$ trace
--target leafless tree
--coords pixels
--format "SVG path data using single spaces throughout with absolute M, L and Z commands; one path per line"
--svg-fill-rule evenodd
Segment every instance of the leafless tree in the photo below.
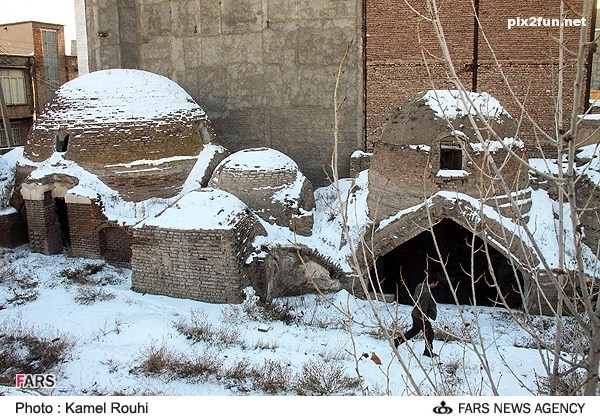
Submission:
M 535 234 L 524 220 L 517 196 L 501 172 L 502 162 L 495 161 L 489 152 L 485 154 L 485 167 L 479 174 L 495 181 L 480 185 L 481 201 L 492 195 L 501 194 L 507 196 L 515 218 L 528 243 L 525 258 L 531 262 L 525 268 L 532 272 L 529 287 L 522 287 L 514 280 L 524 305 L 521 310 L 512 309 L 502 293 L 489 256 L 490 243 L 485 237 L 491 234 L 509 248 L 514 237 L 505 231 L 503 235 L 480 233 L 484 240 L 483 249 L 476 250 L 474 241 L 470 243 L 473 251 L 484 251 L 489 265 L 490 283 L 498 289 L 498 305 L 505 307 L 512 321 L 531 337 L 532 344 L 537 348 L 546 372 L 547 394 L 565 394 L 560 383 L 570 380 L 576 383 L 570 392 L 591 395 L 598 395 L 600 355 L 600 305 L 598 277 L 591 274 L 584 261 L 581 216 L 586 211 L 598 211 L 590 205 L 591 198 L 581 207 L 580 185 L 586 169 L 576 171 L 576 156 L 578 152 L 578 129 L 582 120 L 579 116 L 583 109 L 585 68 L 590 49 L 596 45 L 588 40 L 588 27 L 581 26 L 576 50 L 566 49 L 564 27 L 560 28 L 556 46 L 558 53 L 558 77 L 553 131 L 546 131 L 540 127 L 525 104 L 514 91 L 475 12 L 474 3 L 472 12 L 478 23 L 481 39 L 488 48 L 505 88 L 520 111 L 519 122 L 528 121 L 547 143 L 556 149 L 555 155 L 545 155 L 541 146 L 539 151 L 549 163 L 556 159 L 557 172 L 544 170 L 530 164 L 528 160 L 506 144 L 486 118 L 477 108 L 458 74 L 445 34 L 440 12 L 440 0 L 427 0 L 414 5 L 412 0 L 403 0 L 416 16 L 428 24 L 438 40 L 440 51 L 437 56 L 424 49 L 422 55 L 425 63 L 431 60 L 445 63 L 449 81 L 457 91 L 465 108 L 475 109 L 475 114 L 469 114 L 469 121 L 484 151 L 492 139 L 504 148 L 509 158 L 517 160 L 523 169 L 543 178 L 557 193 L 557 216 L 558 267 L 554 267 L 540 247 Z M 348 215 L 339 186 L 337 147 L 339 139 L 339 124 L 344 100 L 337 96 L 345 62 L 345 55 L 337 75 L 334 96 L 334 150 L 331 163 L 345 238 L 351 249 L 351 262 L 357 287 L 362 291 L 373 311 L 376 324 L 382 331 L 407 377 L 407 382 L 416 394 L 423 394 L 422 385 L 413 379 L 408 366 L 393 344 L 394 333 L 389 327 L 389 322 L 396 319 L 392 310 L 385 317 L 375 304 L 384 298 L 377 271 L 367 268 L 373 264 L 373 232 L 365 234 L 360 242 L 353 242 L 349 229 Z M 494 394 L 500 394 L 494 377 L 475 308 L 475 321 L 470 325 L 471 333 L 454 336 L 466 342 L 480 363 L 488 386 Z M 429 224 L 422 227 L 431 232 L 437 254 L 432 257 L 432 262 L 437 262 L 450 282 L 450 277 L 433 229 L 434 221 L 429 213 Z M 572 103 L 566 100 L 568 86 L 565 81 L 564 70 L 567 57 L 576 60 L 575 77 L 572 89 Z M 552 313 L 555 326 L 553 340 L 549 341 L 545 326 L 540 326 L 539 315 L 541 307 Z M 426 374 L 428 383 L 439 394 L 444 393 L 444 385 L 415 357 Z M 583 0 L 580 15 L 591 21 L 592 0 Z M 551 284 L 556 300 L 547 297 L 542 281 Z M 475 273 L 471 267 L 472 298 L 476 306 Z M 566 260 L 569 253 L 574 254 L 575 268 L 570 267 Z M 559 12 L 561 17 L 565 16 L 565 1 L 561 0 Z M 518 267 L 512 258 L 510 263 L 516 278 Z M 450 290 L 457 305 L 460 301 L 451 285 Z M 539 306 L 533 306 L 534 294 L 540 299 Z M 468 322 L 458 310 L 464 325 Z M 484 222 L 479 228 L 487 228 Z M 424 193 L 425 200 L 431 197 Z

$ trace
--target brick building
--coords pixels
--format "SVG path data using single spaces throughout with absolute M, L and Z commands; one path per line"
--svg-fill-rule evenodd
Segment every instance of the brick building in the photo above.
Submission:
M 132 287 L 134 291 L 194 299 L 217 303 L 240 303 L 243 299 L 242 289 L 251 284 L 245 263 L 246 258 L 253 250 L 252 241 L 261 228 L 254 214 L 236 197 L 226 192 L 207 188 L 191 192 L 183 197 L 157 216 L 146 220 L 136 226 L 133 230 Z
M 180 193 L 193 170 L 196 188 L 207 184 L 210 174 L 204 173 L 210 167 L 215 168 L 223 151 L 209 144 L 211 136 L 205 112 L 173 82 L 163 77 L 139 71 L 115 70 L 89 74 L 65 84 L 37 120 L 24 149 L 25 163 L 17 169 L 19 197 L 13 204 L 17 209 L 26 208 L 31 250 L 49 254 L 60 253 L 66 245 L 70 255 L 106 259 L 117 264 L 128 264 L 131 256 L 129 225 L 148 215 L 145 208 L 149 199 L 162 199 L 166 202 Z M 112 206 L 118 211 L 127 206 L 128 201 L 134 213 L 124 216 L 117 214 L 109 219 L 106 210 Z M 198 168 L 198 158 L 203 158 L 203 164 Z
M 33 63 L 32 57 L 26 55 L 0 54 L 0 76 L 1 86 L 7 112 L 6 118 L 9 122 L 11 129 L 11 141 L 10 143 L 5 131 L 4 123 L 2 117 L 0 117 L 0 153 L 7 151 L 13 147 L 23 145 L 30 130 L 33 124 L 34 104 L 34 92 L 31 74 L 31 70 Z
M 308 235 L 312 234 L 313 218 L 312 210 L 315 206 L 312 185 L 300 171 L 296 163 L 289 157 L 275 150 L 264 148 L 255 148 L 236 152 L 221 162 L 214 172 L 208 186 L 221 189 L 234 195 L 244 202 L 259 216 L 265 221 L 290 228 L 302 235 Z
M 77 76 L 76 57 L 67 56 L 65 52 L 64 35 L 64 26 L 49 23 L 29 21 L 23 22 L 0 24 L 0 74 L 13 136 L 13 146 L 23 145 L 35 119 L 35 115 L 39 114 L 47 102 L 53 98 L 58 87 Z M 0 129 L 0 148 L 9 146 L 5 136 L 4 129 Z
M 369 253 L 386 292 L 399 295 L 400 300 L 410 304 L 411 293 L 406 289 L 414 289 L 427 275 L 442 271 L 435 261 L 438 257 L 429 227 L 435 234 L 436 243 L 449 274 L 455 281 L 459 303 L 470 303 L 472 285 L 463 283 L 470 278 L 467 267 L 473 261 L 474 277 L 485 277 L 491 268 L 498 278 L 499 287 L 513 306 L 522 306 L 522 300 L 514 290 L 529 283 L 531 271 L 526 268 L 534 256 L 528 252 L 521 236 L 507 226 L 526 222 L 531 204 L 528 174 L 516 157 L 525 157 L 524 143 L 514 137 L 518 131 L 516 123 L 497 100 L 485 93 L 469 93 L 473 106 L 465 106 L 458 91 L 432 90 L 414 96 L 403 103 L 384 127 L 381 139 L 375 144 L 369 172 L 368 211 L 376 227 L 370 241 Z M 497 296 L 485 280 L 478 280 L 474 285 L 480 304 L 487 304 Z M 486 123 L 494 126 L 498 138 L 478 137 L 479 131 L 483 132 L 484 122 L 477 120 L 477 129 L 473 129 L 468 117 L 483 114 Z M 484 252 L 472 250 L 485 241 L 488 245 L 486 253 L 490 254 L 490 260 L 485 259 Z M 441 302 L 454 303 L 453 297 L 448 293 L 438 296 Z M 509 205 L 509 193 L 518 203 L 518 211 Z M 503 188 L 500 179 L 508 185 L 508 191 Z M 515 282 L 516 273 L 521 281 L 518 286 Z M 498 176 L 489 158 L 498 169 Z

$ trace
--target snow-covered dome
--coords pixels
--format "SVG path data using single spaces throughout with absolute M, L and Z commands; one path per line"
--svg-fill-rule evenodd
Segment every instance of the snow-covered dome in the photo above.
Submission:
M 193 191 L 185 195 L 167 209 L 154 217 L 146 219 L 135 227 L 142 228 L 148 226 L 153 226 L 161 228 L 187 230 L 213 230 L 232 229 L 245 218 L 252 215 L 246 205 L 233 195 L 224 191 L 207 188 Z M 200 211 L 203 216 L 197 216 Z
M 40 125 L 49 128 L 53 125 L 57 127 L 66 121 L 71 127 L 110 124 L 115 124 L 134 121 L 151 121 L 157 118 L 192 119 L 204 118 L 205 114 L 198 104 L 176 83 L 165 77 L 145 71 L 126 69 L 114 69 L 94 72 L 74 79 L 60 87 L 55 98 L 43 112 Z
M 509 113 L 502 106 L 497 99 L 484 92 L 480 93 L 468 92 L 461 98 L 459 90 L 431 90 L 419 93 L 400 105 L 394 115 L 384 126 L 381 140 L 383 144 L 400 145 L 420 145 L 431 146 L 433 141 L 445 136 L 464 134 L 472 142 L 478 142 L 468 118 L 469 114 L 475 116 L 479 112 L 494 128 L 501 138 L 512 138 L 517 131 L 517 127 Z M 466 103 L 469 99 L 473 104 Z
M 62 153 L 65 159 L 75 162 L 86 170 L 96 175 L 110 187 L 122 193 L 125 198 L 133 200 L 142 200 L 153 197 L 171 197 L 176 194 L 194 165 L 196 159 L 205 144 L 211 142 L 210 126 L 204 111 L 179 85 L 165 77 L 144 71 L 127 69 L 115 69 L 94 72 L 75 79 L 63 85 L 40 115 L 25 146 L 25 157 L 34 162 L 44 162 L 56 152 Z
M 293 217 L 304 216 L 314 208 L 314 201 L 312 185 L 301 172 L 296 164 L 291 158 L 280 152 L 269 148 L 252 148 L 239 151 L 226 158 L 217 166 L 209 183 L 210 186 L 224 190 L 236 196 L 244 202 L 264 220 L 283 226 L 290 226 Z

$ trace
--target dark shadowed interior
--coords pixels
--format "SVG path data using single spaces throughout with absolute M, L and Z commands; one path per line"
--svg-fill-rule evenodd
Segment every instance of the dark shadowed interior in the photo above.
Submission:
M 505 256 L 492 247 L 487 246 L 490 262 L 488 262 L 483 241 L 466 229 L 450 219 L 444 219 L 432 228 L 450 278 L 450 283 L 446 280 L 434 289 L 433 294 L 438 303 L 456 303 L 449 285 L 455 289 L 458 304 L 489 306 L 496 306 L 500 300 L 498 290 L 501 291 L 510 307 L 517 308 L 523 304 L 519 291 L 523 282 L 521 273 L 513 268 Z M 387 294 L 396 294 L 399 302 L 405 304 L 413 304 L 411 295 L 418 283 L 426 278 L 427 270 L 430 274 L 442 272 L 431 231 L 424 231 L 378 259 L 376 265 L 378 276 L 383 292 Z M 499 286 L 494 286 L 491 271 L 495 274 Z

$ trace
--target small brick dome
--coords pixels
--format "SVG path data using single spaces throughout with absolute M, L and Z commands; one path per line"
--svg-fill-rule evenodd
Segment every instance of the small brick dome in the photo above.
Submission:
M 153 197 L 171 197 L 176 194 L 187 177 L 205 143 L 211 142 L 206 113 L 182 88 L 168 78 L 140 70 L 114 69 L 94 72 L 75 79 L 63 85 L 56 93 L 56 97 L 48 104 L 35 123 L 24 149 L 24 156 L 34 162 L 46 161 L 54 152 L 64 153 L 64 158 L 75 162 L 88 171 L 96 175 L 110 187 L 120 192 L 125 199 L 138 201 Z
M 431 146 L 435 140 L 445 136 L 451 135 L 453 131 L 459 131 L 465 134 L 471 142 L 478 142 L 468 118 L 469 114 L 475 115 L 477 109 L 489 122 L 501 138 L 514 137 L 517 130 L 516 124 L 510 115 L 501 105 L 498 101 L 487 93 L 468 93 L 474 106 L 465 107 L 457 90 L 430 90 L 416 95 L 400 105 L 394 115 L 384 126 L 381 139 L 382 143 L 393 145 L 422 145 Z
M 236 152 L 225 159 L 216 168 L 208 185 L 226 191 L 236 196 L 245 203 L 265 221 L 283 226 L 291 226 L 292 218 L 304 217 L 315 207 L 312 185 L 300 171 L 297 165 L 291 158 L 280 152 L 269 148 L 253 148 Z
M 510 158 L 506 148 L 511 148 L 519 153 L 523 153 L 523 143 L 516 137 L 517 127 L 513 119 L 497 100 L 486 93 L 467 93 L 471 102 L 466 107 L 457 90 L 431 90 L 417 95 L 400 105 L 395 114 L 386 124 L 380 141 L 375 144 L 369 170 L 369 188 L 368 203 L 370 216 L 377 221 L 393 216 L 403 210 L 421 203 L 440 190 L 449 190 L 476 197 L 481 196 L 479 169 L 489 174 L 490 179 L 495 177 L 489 165 L 488 154 L 497 162 L 505 179 L 517 191 L 527 186 L 527 170 L 522 169 L 517 159 Z M 469 115 L 481 114 L 500 138 L 489 138 L 487 132 L 483 131 L 483 145 L 479 140 L 469 120 Z M 483 128 L 484 124 L 476 119 L 477 128 Z M 498 185 L 495 190 L 502 190 Z

